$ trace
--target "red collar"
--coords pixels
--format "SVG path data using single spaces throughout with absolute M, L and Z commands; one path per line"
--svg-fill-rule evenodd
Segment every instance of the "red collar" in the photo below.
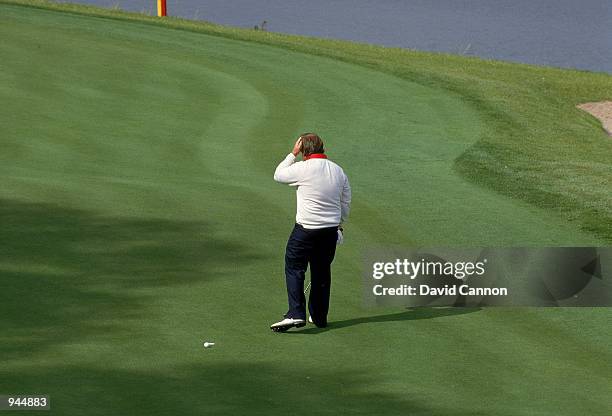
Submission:
M 308 156 L 303 157 L 304 162 L 305 161 L 311 159 L 327 159 L 327 155 L 326 155 L 322 153 L 315 153 Z

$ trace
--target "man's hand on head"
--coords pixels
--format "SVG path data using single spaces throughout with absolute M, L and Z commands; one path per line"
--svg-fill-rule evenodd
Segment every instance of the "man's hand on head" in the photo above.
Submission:
M 296 142 L 293 148 L 292 153 L 293 155 L 297 157 L 301 150 L 302 140 L 302 139 L 303 138 L 299 137 Z

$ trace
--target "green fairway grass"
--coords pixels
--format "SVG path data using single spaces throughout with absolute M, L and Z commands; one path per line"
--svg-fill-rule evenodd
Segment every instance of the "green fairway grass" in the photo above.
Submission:
M 594 119 L 574 108 L 577 103 L 611 98 L 612 76 L 247 31 L 175 19 L 164 20 L 82 6 L 0 0 L 0 178 L 0 283 L 2 311 L 0 318 L 0 393 L 48 393 L 55 415 L 247 414 L 510 415 L 608 415 L 612 410 L 610 309 L 362 309 L 361 252 L 373 245 L 435 246 L 549 246 L 604 245 L 612 241 L 612 143 Z M 353 212 L 335 262 L 330 327 L 275 335 L 267 328 L 286 311 L 283 269 L 284 247 L 295 216 L 294 190 L 272 182 L 273 170 L 303 131 L 316 131 L 325 139 L 328 155 L 346 169 L 353 188 Z M 213 349 L 202 349 L 203 340 L 217 342 Z

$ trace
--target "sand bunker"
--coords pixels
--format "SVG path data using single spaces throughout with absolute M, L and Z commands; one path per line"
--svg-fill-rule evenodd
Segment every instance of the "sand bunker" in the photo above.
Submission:
M 601 121 L 603 127 L 610 136 L 612 136 L 612 101 L 603 101 L 601 102 L 594 102 L 581 104 L 577 106 L 579 108 L 589 113 Z

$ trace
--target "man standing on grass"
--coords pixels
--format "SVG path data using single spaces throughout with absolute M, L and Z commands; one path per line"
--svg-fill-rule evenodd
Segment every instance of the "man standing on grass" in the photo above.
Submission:
M 277 167 L 274 176 L 275 181 L 297 187 L 297 208 L 296 223 L 287 243 L 285 258 L 285 273 L 288 296 L 289 308 L 284 319 L 271 325 L 271 329 L 276 332 L 283 332 L 293 327 L 303 327 L 306 323 L 306 307 L 304 290 L 305 272 L 310 264 L 311 286 L 308 305 L 309 321 L 319 327 L 327 326 L 331 281 L 331 264 L 334 258 L 337 242 L 342 236 L 341 224 L 348 218 L 351 199 L 351 191 L 348 179 L 340 166 L 327 159 L 321 138 L 314 133 L 305 133 L 298 138 L 292 151 Z M 303 156 L 303 162 L 294 162 L 300 152 Z

